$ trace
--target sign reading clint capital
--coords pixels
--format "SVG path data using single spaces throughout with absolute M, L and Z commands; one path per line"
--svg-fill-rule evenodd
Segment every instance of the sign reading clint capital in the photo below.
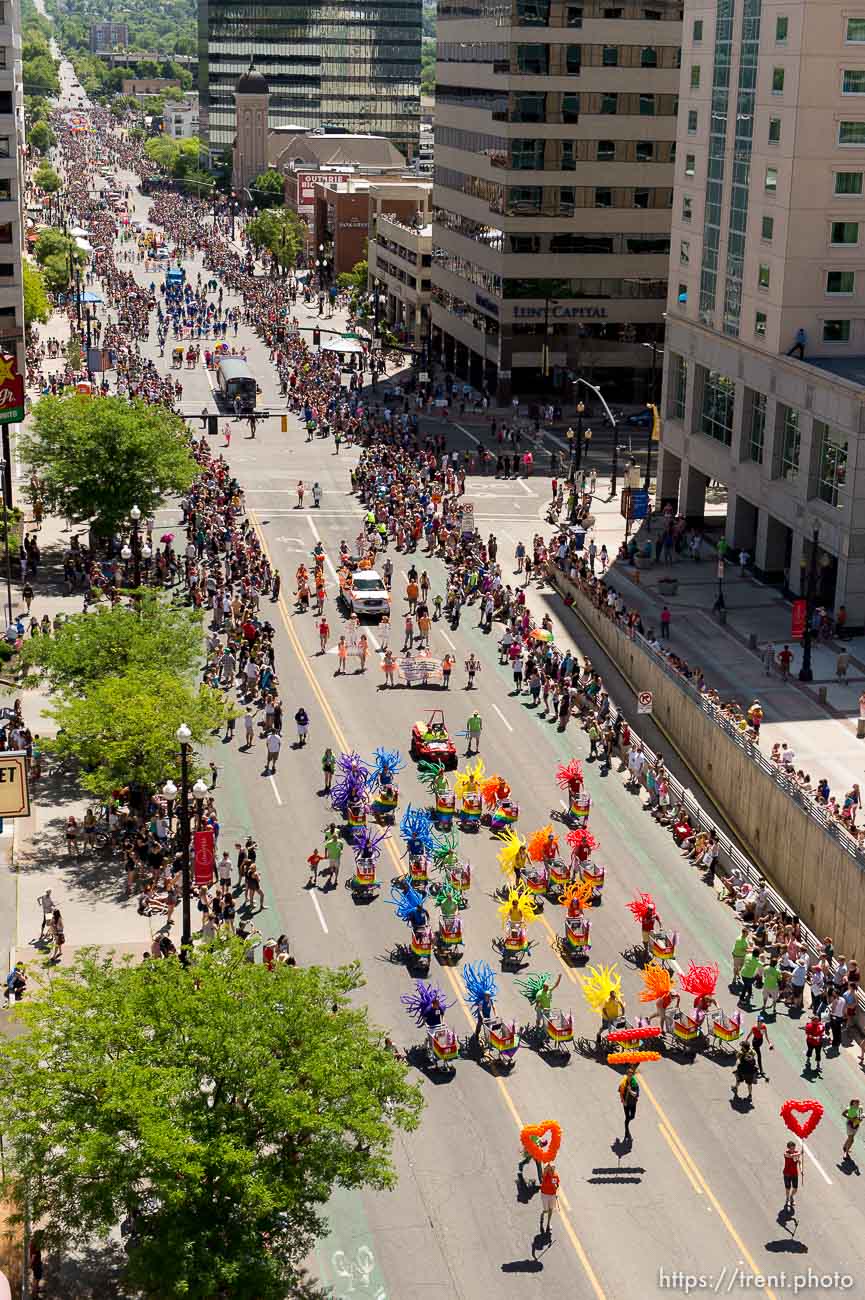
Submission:
M 13 355 L 0 354 L 0 423 L 18 423 L 24 419 L 25 409 L 24 378 L 17 370 L 17 358 Z
M 572 305 L 564 305 L 549 303 L 549 319 L 606 319 L 608 314 L 606 307 L 587 305 L 580 306 Z M 546 318 L 547 312 L 546 306 L 513 305 L 513 318 L 537 320 Z
M 3 753 L 0 759 L 0 818 L 11 818 L 28 816 L 30 812 L 30 802 L 26 753 L 22 752 Z

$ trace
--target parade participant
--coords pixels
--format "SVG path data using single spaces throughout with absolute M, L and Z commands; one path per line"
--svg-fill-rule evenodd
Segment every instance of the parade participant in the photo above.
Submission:
M 628 1143 L 631 1139 L 630 1125 L 635 1117 L 640 1093 L 640 1085 L 635 1064 L 627 1067 L 625 1075 L 618 1085 L 618 1090 L 624 1114 L 624 1138 Z
M 671 1028 L 673 1016 L 680 1006 L 680 995 L 673 989 L 671 973 L 664 966 L 657 962 L 653 962 L 643 968 L 641 972 L 644 987 L 639 996 L 640 1002 L 649 1003 L 654 1002 L 655 1011 L 646 1018 L 650 1024 L 656 1017 L 663 1032 L 668 1032 Z
M 758 1074 L 756 1058 L 753 1049 L 746 1040 L 739 1046 L 735 1070 L 735 1081 L 733 1085 L 732 1094 L 734 1099 L 739 1100 L 739 1086 L 744 1083 L 748 1091 L 748 1102 L 752 1101 L 753 1086 Z
M 852 1098 L 848 1106 L 842 1112 L 842 1117 L 845 1121 L 846 1129 L 846 1136 L 842 1151 L 842 1162 L 849 1162 L 853 1163 L 851 1151 L 863 1119 L 863 1112 L 858 1098 Z
M 542 1203 L 542 1210 L 540 1218 L 540 1230 L 542 1235 L 548 1235 L 551 1230 L 551 1222 L 552 1214 L 558 1207 L 558 1193 L 560 1185 L 560 1180 L 554 1163 L 550 1162 L 545 1165 L 540 1184 Z M 546 1217 L 546 1229 L 544 1225 L 544 1217 Z
M 651 941 L 656 925 L 660 925 L 660 919 L 656 910 L 654 901 L 651 895 L 641 892 L 636 898 L 627 904 L 628 909 L 640 923 L 642 940 L 646 958 L 651 956 Z
M 785 1193 L 785 1210 L 791 1214 L 795 1212 L 795 1197 L 798 1192 L 800 1173 L 804 1184 L 804 1167 L 801 1153 L 797 1147 L 795 1141 L 790 1140 L 786 1144 L 783 1163 L 783 1178 Z
M 481 1035 L 484 1030 L 488 1033 L 494 1018 L 497 1014 L 495 999 L 498 992 L 494 974 L 490 966 L 482 961 L 475 964 L 468 964 L 463 970 L 462 974 L 466 992 L 467 1001 L 475 1016 L 475 1028 L 470 1042 L 476 1046 L 480 1045 Z

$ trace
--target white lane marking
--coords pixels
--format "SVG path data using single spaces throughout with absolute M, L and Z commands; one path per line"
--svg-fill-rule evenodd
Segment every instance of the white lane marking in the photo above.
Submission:
M 271 774 L 269 777 L 277 804 L 281 807 L 283 802 L 276 784 L 275 777 Z
M 530 489 L 527 484 L 523 479 L 516 479 L 517 483 L 524 491 L 528 495 L 533 497 L 538 495 Z
M 337 572 L 329 556 L 325 553 L 325 562 L 330 571 L 338 590 L 339 584 Z M 316 542 L 321 542 L 320 534 L 315 522 L 311 516 L 306 516 L 307 521 L 311 529 Z M 370 629 L 368 632 L 368 638 L 376 652 L 381 650 L 380 644 Z
M 456 651 L 456 647 L 457 648 L 455 644 L 448 635 L 448 634 L 441 630 L 441 635 L 443 638 L 451 648 L 452 650 Z
M 458 424 L 453 425 L 462 432 L 476 445 L 481 446 L 480 439 L 473 434 L 469 430 Z
M 493 702 L 493 708 L 509 731 L 513 732 L 514 728 L 509 722 L 499 707 Z
M 808 1146 L 803 1144 L 805 1152 L 823 1178 L 826 1183 L 831 1186 L 832 1185 L 832 1181 L 813 1154 Z
M 310 891 L 310 895 L 323 930 L 325 934 L 329 933 L 327 924 L 324 917 L 318 898 L 315 891 Z

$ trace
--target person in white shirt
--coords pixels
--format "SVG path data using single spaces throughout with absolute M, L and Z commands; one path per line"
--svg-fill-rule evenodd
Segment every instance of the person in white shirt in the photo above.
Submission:
M 275 773 L 282 742 L 279 733 L 273 731 L 268 734 L 266 742 L 267 754 L 266 774 L 270 774 Z

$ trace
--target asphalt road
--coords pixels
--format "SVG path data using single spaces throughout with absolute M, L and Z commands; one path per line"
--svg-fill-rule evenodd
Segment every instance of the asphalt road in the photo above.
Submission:
M 461 1059 L 451 1081 L 425 1078 L 426 1107 L 420 1132 L 397 1141 L 398 1188 L 385 1195 L 336 1195 L 331 1230 L 313 1264 L 337 1296 L 502 1298 L 576 1295 L 614 1298 L 685 1289 L 685 1277 L 703 1278 L 699 1289 L 738 1296 L 761 1288 L 756 1275 L 771 1275 L 768 1294 L 792 1294 L 794 1274 L 813 1275 L 828 1288 L 865 1296 L 862 1259 L 863 1219 L 858 1173 L 838 1169 L 843 1132 L 840 1110 L 864 1083 L 852 1052 L 828 1061 L 822 1080 L 803 1080 L 804 1035 L 783 1010 L 770 1030 L 776 1050 L 766 1056 L 770 1078 L 756 1086 L 753 1109 L 730 1103 L 731 1058 L 704 1055 L 646 1065 L 632 1149 L 624 1147 L 615 1071 L 573 1052 L 554 1059 L 523 1047 L 512 1076 L 504 1080 L 470 1059 Z M 334 454 L 332 442 L 306 442 L 294 418 L 286 435 L 275 417 L 261 425 L 253 441 L 238 423 L 227 456 L 246 489 L 249 513 L 284 580 L 284 597 L 274 609 L 281 690 L 288 720 L 302 702 L 311 717 L 311 744 L 303 752 L 284 746 L 275 779 L 265 778 L 262 744 L 247 755 L 228 743 L 217 747 L 225 843 L 251 830 L 259 842 L 269 910 L 260 923 L 266 935 L 288 931 L 300 962 L 362 962 L 371 1017 L 406 1048 L 421 1040 L 398 1001 L 412 982 L 389 953 L 404 934 L 384 896 L 370 906 L 356 906 L 347 890 L 307 891 L 305 860 L 331 815 L 319 793 L 320 755 L 326 743 L 370 753 L 379 743 L 408 751 L 411 723 L 429 708 L 444 706 L 451 729 L 461 730 L 474 706 L 484 717 L 481 753 L 489 769 L 507 777 L 521 806 L 520 829 L 527 834 L 561 810 L 554 774 L 557 763 L 588 752 L 584 735 L 572 726 L 563 736 L 510 694 L 510 676 L 496 663 L 495 638 L 481 633 L 467 610 L 457 631 L 436 623 L 432 650 L 454 649 L 458 666 L 449 695 L 433 688 L 387 691 L 376 662 L 363 674 L 335 678 L 335 655 L 319 655 L 314 616 L 295 614 L 291 602 L 293 572 L 319 537 L 332 558 L 344 536 L 352 545 L 361 513 L 347 486 L 354 453 Z M 587 763 L 587 784 L 594 801 L 590 825 L 609 873 L 603 905 L 593 913 L 593 962 L 619 962 L 628 1009 L 636 1009 L 640 978 L 625 955 L 639 937 L 626 903 L 640 889 L 654 893 L 662 920 L 680 932 L 679 960 L 720 963 L 719 1001 L 729 1009 L 735 1001 L 725 988 L 737 925 L 613 771 L 604 778 Z M 503 562 L 542 525 L 546 484 L 484 479 L 468 485 L 481 531 L 497 533 Z M 539 1199 L 520 1192 L 516 1179 L 519 1127 L 549 1118 L 560 1121 L 565 1135 L 558 1163 L 563 1192 L 550 1243 L 538 1238 Z M 493 892 L 500 882 L 495 841 L 484 831 L 462 843 L 476 873 L 465 918 L 466 959 L 497 961 L 490 945 L 500 929 Z M 825 1117 L 809 1145 L 797 1222 L 782 1220 L 781 1153 L 787 1136 L 778 1109 L 787 1097 L 817 1097 L 826 1107 Z M 563 973 L 555 1004 L 573 1011 L 578 1033 L 594 1035 L 597 1021 L 584 1002 L 576 973 L 561 963 L 551 944 L 562 927 L 559 910 L 550 905 L 534 927 L 531 969 Z M 463 1036 L 471 1031 L 458 972 L 433 967 L 433 977 L 456 1002 L 448 1018 Z M 242 337 L 267 404 L 281 405 L 265 349 L 253 336 Z M 527 1022 L 530 1013 L 510 974 L 499 976 L 499 1009 Z M 198 411 L 209 396 L 207 375 L 183 371 L 184 407 Z M 399 644 L 406 559 L 394 554 L 393 643 Z M 295 510 L 295 483 L 322 484 L 322 508 Z M 411 762 L 400 778 L 401 804 L 424 802 Z M 471 649 L 482 658 L 477 690 L 467 694 L 461 664 Z M 559 624 L 560 605 L 551 605 L 559 638 L 588 650 L 580 630 Z M 379 872 L 386 881 L 399 870 L 400 840 L 394 839 Z M 327 611 L 336 638 L 341 620 L 330 572 Z M 444 590 L 441 564 L 415 558 L 431 575 L 433 593 Z

